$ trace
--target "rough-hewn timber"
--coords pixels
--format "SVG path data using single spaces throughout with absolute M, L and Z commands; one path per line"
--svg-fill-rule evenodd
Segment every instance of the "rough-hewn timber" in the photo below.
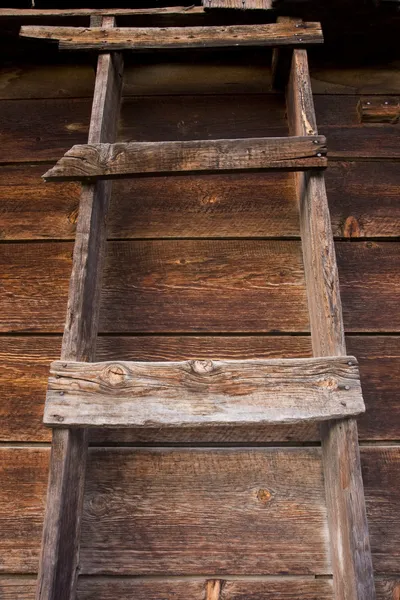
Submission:
M 87 449 L 87 430 L 59 429 L 53 433 L 52 449 L 39 571 L 36 596 L 37 600 L 75 600 L 78 572 L 81 516 L 83 499 Z M 106 181 L 83 187 L 79 208 L 79 215 L 70 283 L 66 322 L 62 344 L 61 357 L 66 360 L 90 360 L 94 358 L 100 307 L 101 274 L 106 238 L 106 219 L 111 191 L 111 184 Z M 115 139 L 122 84 L 121 73 L 123 64 L 121 55 L 104 54 L 98 58 L 96 79 L 88 143 L 111 142 Z M 114 17 L 104 17 L 102 23 L 106 29 L 114 26 Z
M 357 361 L 354 357 L 341 357 L 332 359 L 286 359 L 267 361 L 219 361 L 215 360 L 159 363 L 133 362 L 82 363 L 56 361 L 51 367 L 44 419 L 44 423 L 51 426 L 92 427 L 159 427 L 163 426 L 186 427 L 218 427 L 225 424 L 240 425 L 281 424 L 342 418 L 362 413 L 365 409 L 362 397 Z
M 46 181 L 56 179 L 60 181 L 92 179 L 90 180 L 124 177 L 136 174 L 186 172 L 209 172 L 239 170 L 275 169 L 298 170 L 313 168 L 325 168 L 327 164 L 326 153 L 326 141 L 324 136 L 309 137 L 263 138 L 245 139 L 175 142 L 100 144 L 91 144 L 72 147 L 56 165 L 42 176 Z
M 243 25 L 199 27 L 137 28 L 115 28 L 110 32 L 98 27 L 86 28 L 34 26 L 22 26 L 19 34 L 23 37 L 58 41 L 60 49 L 109 51 L 113 50 L 133 50 L 148 49 L 234 47 L 241 46 L 268 46 L 289 45 L 297 47 L 315 43 L 323 43 L 323 37 L 320 23 L 302 23 L 301 28 L 297 28 L 295 24 L 278 23 L 263 25 Z
M 375 590 L 358 443 L 357 423 L 353 418 L 341 421 L 331 421 L 321 425 L 321 435 L 334 584 L 334 599 L 375 600 Z M 300 222 L 313 351 L 314 356 L 340 355 L 346 352 L 336 257 L 323 175 L 311 173 L 296 173 L 296 180 L 300 214 Z M 306 50 L 294 50 L 287 94 L 288 114 L 290 133 L 298 135 L 317 135 L 317 129 Z

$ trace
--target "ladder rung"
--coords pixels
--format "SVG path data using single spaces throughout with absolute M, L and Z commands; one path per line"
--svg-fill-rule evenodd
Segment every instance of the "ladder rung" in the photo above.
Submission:
M 150 49 L 255 46 L 275 46 L 286 45 L 299 47 L 317 43 L 323 43 L 323 36 L 320 23 L 313 22 L 297 24 L 284 22 L 260 25 L 211 26 L 199 27 L 135 28 L 114 28 L 110 30 L 99 28 L 35 26 L 22 26 L 20 32 L 21 37 L 37 38 L 58 41 L 60 49 L 105 51 Z
M 306 136 L 300 137 L 266 138 L 250 138 L 231 140 L 216 140 L 157 142 L 144 142 L 105 144 L 87 144 L 74 146 L 43 176 L 45 180 L 62 180 L 105 179 L 150 173 L 192 172 L 199 171 L 212 172 L 219 171 L 268 169 L 303 170 L 314 168 L 325 168 L 327 164 L 326 153 L 326 140 L 324 136 Z
M 361 389 L 357 362 L 355 357 L 228 361 L 197 361 L 148 363 L 142 362 L 116 362 L 88 363 L 56 361 L 51 365 L 44 419 L 44 423 L 53 427 L 115 427 L 198 426 L 280 424 L 343 418 L 362 413 L 365 409 Z

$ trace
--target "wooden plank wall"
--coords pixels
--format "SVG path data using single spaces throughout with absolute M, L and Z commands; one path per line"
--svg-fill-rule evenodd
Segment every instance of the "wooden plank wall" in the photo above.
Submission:
M 274 600 L 288 598 L 332 600 L 325 503 L 317 431 L 311 426 L 300 428 L 219 429 L 211 433 L 189 430 L 178 438 L 175 431 L 93 433 L 84 514 L 79 600 L 190 598 L 220 597 L 224 600 Z M 303 357 L 311 353 L 293 174 L 249 174 L 152 177 L 116 182 L 113 194 L 98 359 L 161 360 L 200 358 L 242 358 Z M 43 184 L 39 176 L 71 146 L 86 141 L 94 77 L 90 66 L 63 62 L 58 65 L 10 65 L 0 70 L 0 274 L 1 419 L 0 424 L 0 596 L 6 600 L 33 600 L 46 487 L 50 434 L 41 424 L 48 365 L 59 356 L 80 187 L 74 183 Z M 314 68 L 313 83 L 320 132 L 328 138 L 330 156 L 327 183 L 339 264 L 348 350 L 359 358 L 367 413 L 360 421 L 363 468 L 379 600 L 400 598 L 400 490 L 398 483 L 400 456 L 400 314 L 397 306 L 400 284 L 399 125 L 361 124 L 356 110 L 359 99 L 369 94 L 381 99 L 400 94 L 400 78 L 393 65 L 387 64 L 369 68 Z M 119 137 L 126 142 L 286 135 L 284 98 L 269 91 L 270 75 L 265 66 L 218 62 L 188 64 L 147 62 L 128 67 Z

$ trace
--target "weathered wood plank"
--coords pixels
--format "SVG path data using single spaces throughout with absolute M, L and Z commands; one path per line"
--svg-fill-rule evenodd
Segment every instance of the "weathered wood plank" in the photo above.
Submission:
M 256 333 L 308 333 L 309 327 L 301 250 L 299 241 L 249 240 L 138 240 L 123 242 L 109 242 L 103 290 L 100 332 L 105 333 Z M 0 271 L 2 275 L 0 327 L 1 332 L 62 333 L 65 315 L 72 247 L 71 243 L 38 243 L 33 244 L 0 244 Z M 400 331 L 400 314 L 398 308 L 398 295 L 400 272 L 400 244 L 396 242 L 353 242 L 336 242 L 346 328 L 348 332 L 387 333 Z
M 268 10 L 272 9 L 273 4 L 272 0 L 202 0 L 202 3 L 205 8 L 213 9 L 213 8 L 236 9 L 245 10 L 249 9 Z
M 378 98 L 378 99 L 370 97 L 368 98 L 363 98 L 359 101 L 358 110 L 360 121 L 364 123 L 388 123 L 395 124 L 399 122 L 400 118 L 400 99 L 395 97 Z
M 172 597 L 176 600 L 187 600 L 189 592 L 191 600 L 204 600 L 204 590 L 206 583 L 203 579 L 175 579 L 145 578 L 147 579 L 108 577 L 110 578 L 82 577 L 78 580 L 77 600 L 114 600 L 116 596 L 121 600 L 129 600 L 133 597 L 138 600 L 158 600 L 162 597 Z M 283 576 L 254 580 L 247 578 L 243 580 L 237 579 L 221 579 L 222 595 L 222 600 L 276 600 L 288 600 L 301 593 L 301 600 L 331 600 L 333 595 L 332 588 L 332 581 L 328 579 L 317 579 L 309 577 L 288 577 Z M 31 578 L 15 578 L 0 578 L 0 589 L 2 600 L 35 600 L 35 580 Z M 400 578 L 379 576 L 376 581 L 377 600 L 394 600 L 400 591 Z
M 52 447 L 47 495 L 37 587 L 37 600 L 71 600 L 75 598 L 78 572 L 81 518 L 87 455 L 87 431 L 81 430 L 60 429 L 53 432 Z M 65 360 L 90 360 L 94 358 L 98 326 L 100 305 L 101 275 L 106 237 L 106 220 L 112 184 L 103 182 L 82 188 L 68 299 L 67 314 L 62 343 L 61 358 Z M 88 139 L 89 143 L 111 142 L 115 140 L 121 94 L 123 61 L 121 55 L 104 54 L 98 58 L 96 80 Z M 114 17 L 103 17 L 102 24 L 106 29 L 114 27 Z
M 326 141 L 324 136 L 310 138 L 264 138 L 223 140 L 145 143 L 93 144 L 74 146 L 43 176 L 46 181 L 56 179 L 61 181 L 76 180 L 95 180 L 128 176 L 136 174 L 204 171 L 209 172 L 233 170 L 282 169 L 296 170 L 326 167 Z
M 232 61 L 229 57 L 219 56 L 218 63 L 211 59 L 198 60 L 194 63 L 185 56 L 181 58 L 186 62 L 160 62 L 160 56 L 155 63 L 142 60 L 137 55 L 134 65 L 125 64 L 124 77 L 124 96 L 154 96 L 178 95 L 191 96 L 200 94 L 213 95 L 228 95 L 233 93 L 242 95 L 269 94 L 274 93 L 272 89 L 271 72 L 265 65 L 265 51 L 260 52 L 260 56 L 252 50 L 252 63 L 244 51 Z M 0 99 L 29 99 L 91 98 L 93 94 L 95 74 L 91 65 L 73 62 L 66 64 L 64 55 L 63 60 L 54 64 L 23 64 L 13 65 L 0 69 Z M 326 66 L 323 61 L 315 62 L 311 60 L 311 81 L 314 94 L 357 95 L 355 94 L 377 95 L 400 94 L 400 74 L 395 63 L 386 62 L 376 66 L 369 64 L 350 67 L 338 64 Z M 247 102 L 245 98 L 241 98 L 242 102 Z M 268 104 L 270 99 L 264 99 Z
M 197 449 L 144 450 L 121 449 L 91 449 L 83 527 L 83 573 L 134 575 L 142 574 L 167 576 L 173 574 L 211 576 L 280 574 L 331 574 L 327 554 L 326 513 L 319 448 Z M 6 518 L 0 520 L 1 573 L 33 574 L 37 568 L 49 452 L 48 448 L 5 448 L 0 448 L 0 508 Z M 363 447 L 362 454 L 367 503 L 371 526 L 371 539 L 377 573 L 396 576 L 398 572 L 400 540 L 400 498 L 397 475 L 400 463 L 399 447 Z M 165 510 L 167 499 L 173 510 Z
M 242 25 L 198 27 L 138 28 L 115 28 L 110 32 L 98 27 L 87 28 L 32 26 L 21 26 L 20 37 L 51 40 L 58 40 L 60 49 L 108 51 L 149 49 L 230 47 L 245 46 L 268 46 L 287 45 L 300 46 L 317 43 L 323 43 L 323 37 L 320 23 L 308 23 L 304 22 L 300 31 L 295 25 L 285 23 L 275 23 L 264 25 Z
M 132 97 L 125 99 L 122 109 L 118 141 L 127 142 L 185 140 L 226 138 L 277 137 L 288 135 L 283 98 L 277 94 L 260 94 L 238 95 L 228 94 L 223 96 L 178 96 Z M 0 148 L 0 163 L 20 162 L 57 161 L 73 144 L 86 144 L 91 102 L 87 99 L 62 99 L 1 101 L 0 123 L 3 143 Z M 360 123 L 357 114 L 358 96 L 321 95 L 315 97 L 315 101 L 320 132 L 329 139 L 329 155 L 335 159 L 368 158 L 396 159 L 400 157 L 400 147 L 398 143 L 398 125 L 387 124 L 374 126 Z
M 53 362 L 51 366 L 44 419 L 44 423 L 53 427 L 159 427 L 163 426 L 184 427 L 217 427 L 228 424 L 236 425 L 289 424 L 304 421 L 319 421 L 357 415 L 365 411 L 361 390 L 357 361 L 353 356 L 331 359 L 286 359 L 267 361 L 237 361 L 197 360 L 182 362 L 107 362 L 103 363 Z
M 114 182 L 109 217 L 109 238 L 128 239 L 140 238 L 209 237 L 215 238 L 234 237 L 299 237 L 298 213 L 292 176 L 289 172 L 263 172 L 219 174 L 175 175 L 121 179 Z M 400 235 L 400 204 L 397 199 L 400 185 L 400 170 L 396 162 L 362 162 L 331 162 L 325 173 L 333 233 L 339 238 L 377 237 L 388 238 Z M 25 165 L 0 167 L 0 194 L 2 205 L 0 217 L 0 239 L 7 240 L 72 239 L 75 234 L 80 188 L 76 182 L 42 183 L 43 165 Z
M 191 14 L 203 14 L 205 10 L 201 7 L 191 6 L 177 6 L 173 7 L 145 8 L 116 8 L 112 9 L 92 8 L 67 8 L 63 9 L 47 8 L 43 10 L 36 8 L 25 8 L 21 9 L 5 8 L 0 9 L 0 18 L 39 18 L 48 17 L 52 18 L 57 17 L 108 17 L 148 15 L 171 15 L 184 13 Z
M 43 411 L 50 363 L 60 356 L 61 337 L 22 337 L 0 337 L 0 360 L 3 368 L 0 374 L 0 386 L 3 391 L 2 396 L 0 428 L 0 441 L 5 442 L 45 442 L 50 440 L 50 432 L 42 423 Z M 139 361 L 205 360 L 210 356 L 217 356 L 220 360 L 298 358 L 310 356 L 311 351 L 310 338 L 306 336 L 192 336 L 100 336 L 95 359 L 106 361 L 130 360 Z M 363 394 L 367 408 L 366 412 L 359 420 L 359 433 L 362 440 L 390 441 L 399 440 L 400 400 L 400 336 L 352 336 L 346 339 L 349 352 L 357 357 L 360 368 Z M 315 425 L 287 427 L 265 426 L 236 428 L 224 427 L 207 430 L 194 430 L 189 428 L 179 432 L 173 428 L 156 431 L 143 429 L 118 431 L 104 430 L 91 432 L 91 438 L 98 446 L 104 442 L 147 443 L 161 444 L 174 442 L 179 438 L 182 443 L 262 443 L 296 441 L 318 441 L 319 435 Z
M 338 600 L 345 598 L 357 600 L 372 600 L 376 597 L 359 452 L 357 425 L 353 418 L 346 420 L 321 424 L 321 438 L 334 584 L 334 597 Z M 346 351 L 337 265 L 324 179 L 321 174 L 307 173 L 296 173 L 304 264 L 313 351 L 314 356 L 340 355 Z M 292 134 L 303 135 L 317 135 L 317 130 L 306 50 L 294 50 L 287 94 L 289 129 Z

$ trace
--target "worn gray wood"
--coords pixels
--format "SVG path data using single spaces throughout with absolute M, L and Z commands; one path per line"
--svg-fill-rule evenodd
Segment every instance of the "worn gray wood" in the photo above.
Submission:
M 334 595 L 336 600 L 375 600 L 375 591 L 358 442 L 357 425 L 354 418 L 340 421 L 329 421 L 321 425 L 321 434 L 334 583 Z M 346 353 L 337 265 L 324 180 L 322 173 L 296 173 L 296 178 L 300 215 L 300 221 L 313 351 L 314 356 L 325 356 L 342 355 Z M 317 130 L 306 51 L 294 50 L 288 89 L 287 102 L 290 134 L 316 136 Z
M 148 363 L 142 362 L 121 362 L 87 363 L 55 361 L 51 366 L 44 421 L 46 425 L 80 427 L 146 427 L 175 426 L 216 427 L 226 424 L 238 425 L 285 424 L 341 418 L 362 413 L 365 409 L 361 390 L 357 361 L 353 356 L 340 358 L 225 361 L 198 361 Z
M 150 8 L 110 8 L 106 9 L 98 8 L 63 8 L 65 9 L 47 8 L 43 9 L 37 8 L 4 8 L 0 9 L 0 18 L 39 18 L 82 17 L 110 17 L 127 16 L 148 15 L 161 16 L 163 15 L 170 16 L 186 14 L 190 15 L 197 14 L 204 14 L 204 8 L 197 6 L 190 5 L 184 6 Z
M 268 10 L 272 9 L 273 5 L 273 0 L 202 0 L 202 3 L 205 8 L 214 8 L 237 9 L 244 10 L 253 9 L 264 10 Z
M 296 169 L 325 168 L 327 164 L 326 153 L 326 142 L 324 136 L 309 137 L 261 138 L 226 140 L 182 141 L 75 145 L 43 176 L 46 181 L 56 179 L 63 181 L 71 180 L 102 179 L 121 177 L 137 174 L 180 172 L 210 172 L 240 170 L 279 169 L 291 170 Z
M 19 35 L 23 37 L 58 41 L 60 49 L 109 51 L 114 50 L 131 50 L 181 48 L 200 48 L 250 46 L 274 46 L 285 45 L 299 47 L 316 43 L 323 43 L 322 29 L 319 23 L 302 23 L 301 33 L 295 24 L 285 22 L 260 25 L 209 26 L 199 27 L 136 28 L 115 28 L 110 32 L 98 27 L 85 28 L 79 27 L 22 26 Z
M 79 555 L 80 526 L 83 500 L 87 450 L 87 431 L 83 429 L 79 431 L 64 428 L 53 432 L 53 437 L 45 517 L 36 598 L 40 600 L 74 600 L 75 596 Z M 106 236 L 106 219 L 111 189 L 110 182 L 101 182 L 94 185 L 83 187 L 80 203 L 66 321 L 62 345 L 61 358 L 71 360 L 90 360 L 94 358 L 99 314 L 101 275 Z M 89 143 L 114 141 L 118 116 L 122 83 L 122 57 L 103 54 L 98 61 L 89 136 Z M 102 23 L 105 28 L 114 27 L 113 17 L 104 17 Z

